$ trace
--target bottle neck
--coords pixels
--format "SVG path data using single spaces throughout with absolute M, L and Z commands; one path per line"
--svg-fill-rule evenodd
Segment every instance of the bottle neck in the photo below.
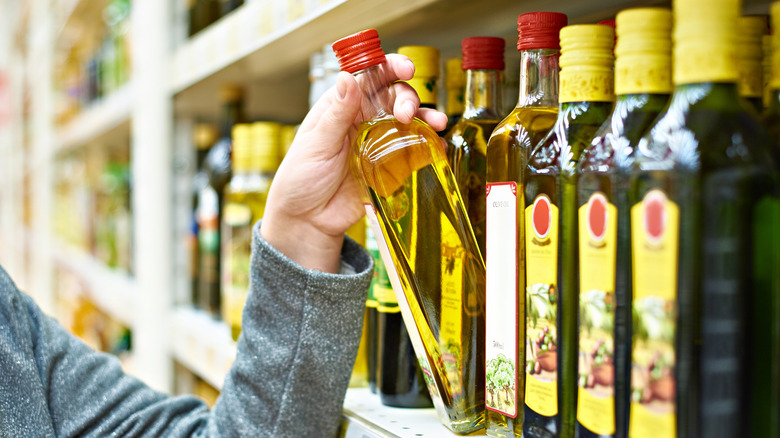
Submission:
M 386 63 L 382 63 L 357 72 L 354 75 L 362 91 L 361 111 L 363 120 L 373 120 L 391 118 L 393 117 L 392 105 L 394 100 L 389 71 Z
M 462 88 L 458 87 L 459 88 L 449 88 L 447 91 L 446 115 L 450 116 L 463 114 L 464 108 L 464 92 Z
M 499 70 L 483 70 L 467 70 L 466 80 L 465 107 L 463 115 L 465 119 L 480 117 L 481 118 L 486 118 L 500 119 L 501 111 L 501 79 Z
M 243 105 L 243 100 L 233 101 L 225 102 L 222 109 L 220 125 L 221 132 L 220 134 L 222 138 L 230 137 L 232 128 L 235 125 L 244 121 L 242 109 Z
M 691 106 L 697 105 L 703 109 L 716 110 L 724 110 L 732 112 L 736 109 L 741 109 L 743 104 L 739 95 L 736 82 L 710 82 L 683 84 L 676 86 L 670 102 L 670 108 L 678 108 L 682 111 L 688 111 Z
M 553 108 L 558 106 L 559 68 L 559 49 L 531 49 L 521 51 L 521 59 L 519 83 L 519 97 L 517 107 L 549 107 Z

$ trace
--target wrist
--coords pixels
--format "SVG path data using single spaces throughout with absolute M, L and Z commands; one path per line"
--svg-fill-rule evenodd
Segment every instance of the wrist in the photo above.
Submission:
M 299 265 L 307 269 L 330 273 L 338 273 L 340 269 L 341 254 L 344 238 L 343 234 L 336 236 L 324 232 L 308 222 L 290 218 L 283 219 L 272 216 L 263 218 L 260 229 L 261 236 L 274 248 Z

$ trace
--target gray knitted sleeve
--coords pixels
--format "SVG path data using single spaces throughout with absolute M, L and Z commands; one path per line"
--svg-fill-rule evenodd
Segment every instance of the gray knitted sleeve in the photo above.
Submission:
M 251 288 L 245 308 L 237 358 L 224 383 L 223 392 L 211 412 L 202 401 L 190 396 L 170 397 L 152 390 L 138 380 L 123 373 L 117 360 L 112 356 L 92 351 L 52 319 L 44 315 L 29 297 L 18 292 L 6 273 L 0 270 L 0 436 L 103 436 L 302 437 L 333 437 L 337 431 L 343 399 L 359 342 L 366 292 L 372 273 L 372 259 L 358 244 L 346 238 L 342 254 L 342 274 L 337 275 L 305 270 L 277 251 L 261 238 L 257 226 L 254 231 Z

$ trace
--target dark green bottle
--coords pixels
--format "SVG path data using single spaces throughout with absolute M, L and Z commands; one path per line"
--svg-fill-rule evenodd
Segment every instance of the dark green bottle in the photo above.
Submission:
M 636 150 L 630 181 L 633 299 L 632 385 L 629 432 L 632 437 L 693 437 L 776 436 L 776 391 L 772 393 L 778 358 L 772 350 L 772 302 L 778 295 L 778 265 L 780 206 L 776 170 L 766 134 L 739 96 L 735 63 L 739 0 L 677 0 L 674 4 L 675 35 L 673 80 L 676 86 L 669 105 Z
M 671 37 L 672 15 L 670 10 L 661 8 L 638 8 L 620 12 L 616 18 L 618 41 L 616 49 L 615 72 L 616 105 L 610 117 L 601 127 L 579 163 L 578 199 L 579 219 L 579 267 L 580 291 L 577 435 L 582 438 L 627 437 L 630 373 L 631 329 L 631 293 L 629 205 L 627 201 L 628 177 L 633 159 L 633 151 L 642 137 L 665 107 L 672 89 L 671 74 Z
M 526 319 L 526 376 L 524 437 L 562 437 L 571 438 L 575 436 L 577 351 L 578 347 L 577 320 L 579 295 L 577 265 L 578 252 L 577 223 L 577 164 L 599 128 L 608 117 L 612 109 L 614 98 L 613 50 L 614 32 L 611 27 L 596 25 L 565 26 L 561 31 L 560 111 L 554 127 L 531 152 L 525 185 Z

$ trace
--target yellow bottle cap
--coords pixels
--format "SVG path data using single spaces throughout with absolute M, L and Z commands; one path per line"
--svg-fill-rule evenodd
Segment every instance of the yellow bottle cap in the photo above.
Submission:
M 596 25 L 573 25 L 562 28 L 560 34 L 561 51 L 560 62 L 561 69 L 560 76 L 560 102 L 603 101 L 609 102 L 614 100 L 614 75 L 613 71 L 614 57 L 613 53 L 614 37 L 614 31 L 610 26 Z
M 673 4 L 674 20 L 675 24 L 673 36 L 674 47 L 673 54 L 673 80 L 676 85 L 694 83 L 729 82 L 736 83 L 738 78 L 736 46 L 737 34 L 737 19 L 740 14 L 740 0 L 676 0 Z
M 251 158 L 250 158 L 253 139 L 252 131 L 249 124 L 237 124 L 232 127 L 232 166 L 235 172 L 245 172 L 249 169 Z
M 615 51 L 615 95 L 652 93 L 669 94 L 673 89 L 671 74 L 672 45 L 671 41 L 672 21 L 672 11 L 665 8 L 638 8 L 621 11 L 616 17 L 617 44 Z
M 413 79 L 406 82 L 415 90 L 419 97 L 421 104 L 429 104 L 436 105 L 437 101 L 437 92 L 436 81 L 440 74 L 439 61 L 439 50 L 433 47 L 425 46 L 404 46 L 399 48 L 398 53 L 407 56 L 415 65 L 415 71 Z
M 215 143 L 217 138 L 217 130 L 213 125 L 206 123 L 199 123 L 194 126 L 193 138 L 196 148 L 200 150 L 207 149 Z
M 285 125 L 281 127 L 280 142 L 280 156 L 283 160 L 289 150 L 292 143 L 296 134 L 298 127 L 297 125 Z
M 740 95 L 747 98 L 762 98 L 763 90 L 762 42 L 762 36 L 768 32 L 768 17 L 756 15 L 739 17 L 737 24 L 738 31 L 737 36 L 737 48 L 739 81 L 738 85 Z
M 237 85 L 233 84 L 223 84 L 220 88 L 219 93 L 219 97 L 220 101 L 225 102 L 234 102 L 242 99 L 243 95 L 243 91 L 241 87 Z
M 773 54 L 772 45 L 773 35 L 763 35 L 762 40 L 762 55 L 763 77 L 764 82 L 763 101 L 765 108 L 769 106 L 772 92 L 771 84 L 772 78 L 772 60 Z
M 772 30 L 773 28 L 771 50 L 771 62 L 772 78 L 770 82 L 770 89 L 775 90 L 780 88 L 780 1 L 776 1 L 770 6 L 771 26 Z
M 447 89 L 458 88 L 464 88 L 466 81 L 466 75 L 462 68 L 462 60 L 459 58 L 453 58 L 446 61 L 446 70 L 445 85 Z
M 254 142 L 251 157 L 250 170 L 263 173 L 274 172 L 278 167 L 280 162 L 279 149 L 281 126 L 279 123 L 271 122 L 256 122 L 252 124 L 253 138 Z

